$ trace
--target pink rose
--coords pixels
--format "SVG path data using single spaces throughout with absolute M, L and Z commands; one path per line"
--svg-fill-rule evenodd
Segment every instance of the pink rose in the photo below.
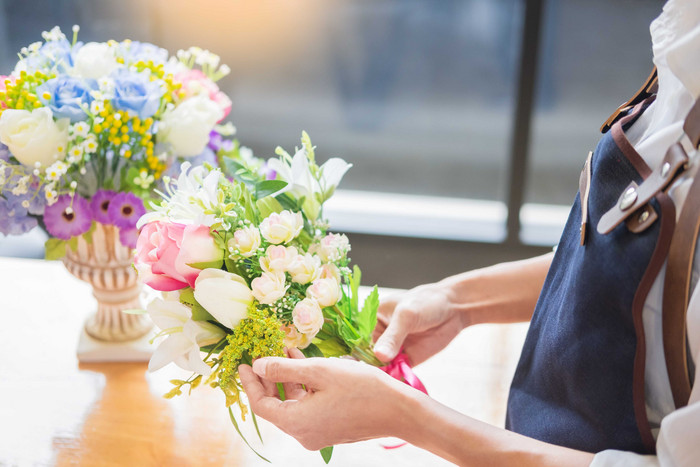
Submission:
M 223 112 L 223 116 L 219 121 L 223 120 L 230 112 L 232 103 L 228 96 L 224 93 L 220 91 L 219 87 L 200 70 L 194 69 L 175 75 L 175 81 L 182 84 L 182 89 L 185 93 L 185 98 L 200 94 L 207 94 L 211 100 L 215 102 L 220 107 Z
M 163 291 L 170 291 L 177 290 L 190 286 L 192 288 L 201 270 L 190 266 L 195 263 L 209 263 L 209 267 L 220 267 L 223 261 L 224 251 L 216 245 L 207 226 L 199 225 L 187 225 L 158 221 L 144 225 L 137 240 L 135 266 L 144 283 L 156 290 Z

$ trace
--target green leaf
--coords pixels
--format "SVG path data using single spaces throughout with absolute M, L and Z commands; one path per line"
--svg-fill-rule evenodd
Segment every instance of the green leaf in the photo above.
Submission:
M 45 260 L 57 260 L 62 258 L 66 253 L 66 241 L 60 239 L 54 238 L 49 238 L 45 244 Z
M 350 350 L 345 344 L 345 343 L 338 340 L 338 337 L 333 337 L 333 338 L 321 340 L 317 340 L 315 344 L 322 353 L 324 357 L 337 357 L 350 354 Z
M 77 237 L 70 237 L 72 238 L 67 241 L 68 248 L 69 246 L 73 252 L 76 252 L 78 247 L 78 239 L 79 237 L 75 236 Z
M 264 180 L 256 185 L 255 190 L 255 194 L 257 199 L 261 199 L 271 195 L 286 187 L 288 184 L 287 182 L 280 180 Z
M 215 260 L 217 261 L 202 262 L 194 263 L 187 263 L 188 266 L 198 269 L 202 270 L 210 268 L 219 269 L 220 269 L 224 261 L 220 260 Z
M 194 296 L 194 290 L 191 288 L 187 288 L 180 291 L 180 302 L 191 308 L 192 312 L 192 320 L 199 321 L 216 321 L 216 319 L 203 307 L 197 302 Z
M 379 295 L 377 286 L 375 286 L 369 296 L 365 300 L 362 310 L 356 317 L 356 321 L 357 327 L 362 337 L 371 342 L 371 335 L 376 325 L 377 319 L 377 312 L 379 304 Z
M 229 407 L 228 410 L 229 411 L 230 419 L 234 427 L 247 446 L 259 457 L 263 460 L 269 463 L 270 463 L 270 461 L 257 452 L 248 442 L 242 433 L 234 416 L 231 407 Z
M 361 270 L 356 264 L 353 269 L 353 272 L 350 277 L 350 284 L 351 290 L 350 305 L 351 305 L 350 309 L 352 314 L 360 310 L 358 305 L 359 297 L 359 290 L 361 279 Z M 352 316 L 348 316 L 349 319 L 352 319 Z
M 276 383 L 276 384 L 278 391 L 280 400 L 285 401 L 286 399 L 286 395 L 284 387 L 282 383 Z
M 96 222 L 92 222 L 90 229 L 82 235 L 84 239 L 87 244 L 92 244 L 92 236 L 96 228 L 97 223 Z
M 267 218 L 270 214 L 282 212 L 284 208 L 276 198 L 268 196 L 259 200 L 255 203 L 260 213 L 261 218 Z
M 229 258 L 226 258 L 224 262 L 227 272 L 228 272 L 239 275 L 240 276 L 247 280 L 247 278 L 245 274 L 234 261 Z
M 257 421 L 257 418 L 254 412 L 251 410 L 250 412 L 256 432 L 261 443 L 263 443 L 263 441 L 259 428 Z
M 320 450 L 321 455 L 325 463 L 328 464 L 330 461 L 332 456 L 333 450 L 333 446 L 329 446 Z
M 304 349 L 301 349 L 302 353 L 308 358 L 315 357 L 322 357 L 326 356 L 324 354 L 316 345 L 312 343 Z

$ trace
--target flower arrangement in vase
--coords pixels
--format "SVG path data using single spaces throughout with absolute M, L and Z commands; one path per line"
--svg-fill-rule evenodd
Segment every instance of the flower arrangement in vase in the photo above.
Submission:
M 176 159 L 197 157 L 212 151 L 210 143 L 219 144 L 223 134 L 232 134 L 233 127 L 219 124 L 230 111 L 231 102 L 214 82 L 230 72 L 228 67 L 219 65 L 219 57 L 207 51 L 194 47 L 171 57 L 166 50 L 152 44 L 127 40 L 83 43 L 78 41 L 78 27 L 74 25 L 72 41 L 57 28 L 43 34 L 43 42 L 36 42 L 22 49 L 18 63 L 9 75 L 0 77 L 0 234 L 22 234 L 38 226 L 44 228 L 50 237 L 46 244 L 46 258 L 62 259 L 71 273 L 91 283 L 98 302 L 98 313 L 86 322 L 86 334 L 101 341 L 129 341 L 144 335 L 152 326 L 142 317 L 120 313 L 124 309 L 139 308 L 140 286 L 132 266 L 132 257 L 138 235 L 136 224 Z

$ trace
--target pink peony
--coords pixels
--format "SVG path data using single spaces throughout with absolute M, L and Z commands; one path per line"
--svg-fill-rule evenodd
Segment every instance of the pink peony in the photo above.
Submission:
M 169 291 L 178 290 L 189 286 L 194 287 L 195 281 L 202 270 L 189 266 L 195 263 L 210 263 L 209 267 L 220 267 L 223 261 L 224 251 L 217 246 L 212 238 L 208 227 L 201 225 L 187 225 L 158 221 L 144 225 L 137 240 L 136 249 L 135 266 L 144 283 L 156 290 L 163 291 Z
M 206 92 L 211 100 L 215 102 L 223 111 L 223 115 L 219 121 L 223 120 L 231 112 L 232 103 L 228 96 L 219 89 L 218 85 L 205 75 L 201 70 L 194 69 L 175 75 L 175 81 L 182 84 L 182 89 L 185 93 L 185 97 L 189 97 Z

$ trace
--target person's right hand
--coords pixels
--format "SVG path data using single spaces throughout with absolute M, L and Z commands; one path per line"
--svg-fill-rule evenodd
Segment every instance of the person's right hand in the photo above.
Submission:
M 392 296 L 381 302 L 378 312 L 378 321 L 374 333 L 375 342 L 374 351 L 379 360 L 390 362 L 403 349 L 412 365 L 417 365 L 443 349 L 465 326 L 462 315 L 450 302 L 447 289 L 438 284 L 426 284 Z

